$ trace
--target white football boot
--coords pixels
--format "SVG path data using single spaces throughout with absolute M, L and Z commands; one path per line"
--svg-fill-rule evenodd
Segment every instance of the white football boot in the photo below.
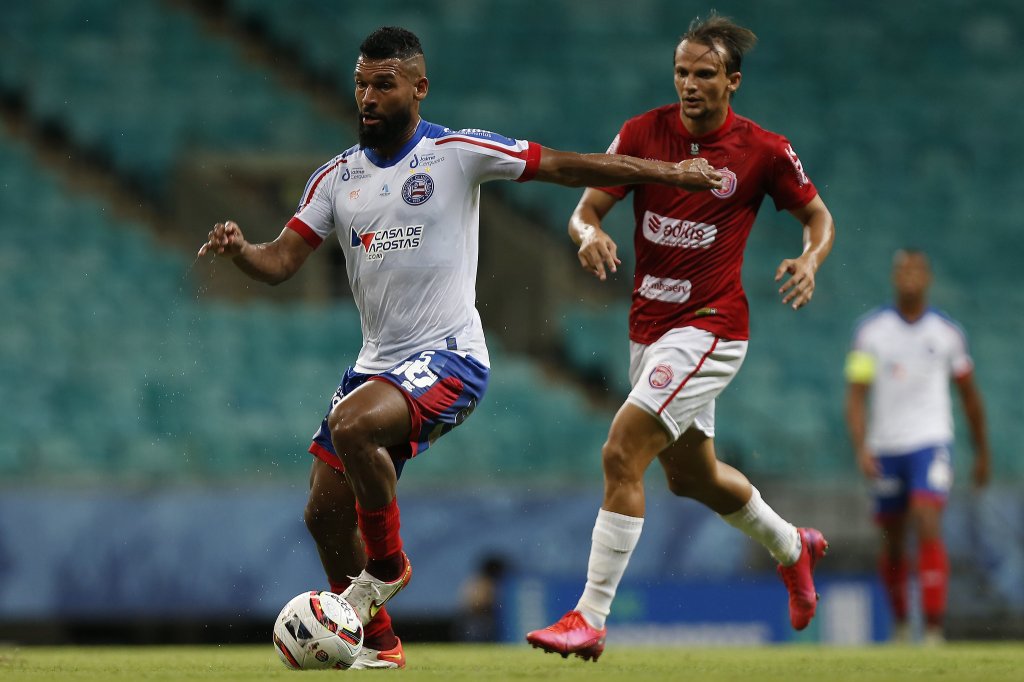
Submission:
M 404 567 L 398 578 L 390 582 L 385 582 L 374 577 L 364 569 L 358 576 L 353 579 L 351 584 L 341 595 L 353 608 L 364 626 L 368 624 L 384 604 L 407 585 L 411 578 L 412 571 L 410 562 L 407 556 L 403 551 Z
M 402 644 L 400 638 L 395 647 L 388 650 L 380 650 L 369 648 L 364 646 L 360 651 L 355 661 L 351 666 L 350 670 L 363 669 L 394 669 L 405 668 L 406 662 Z

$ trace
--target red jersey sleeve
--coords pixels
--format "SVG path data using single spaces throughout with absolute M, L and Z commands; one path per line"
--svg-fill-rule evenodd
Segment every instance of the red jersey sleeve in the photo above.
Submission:
M 789 141 L 783 137 L 779 137 L 773 146 L 772 168 L 767 193 L 772 197 L 777 210 L 791 210 L 803 207 L 817 195 L 817 190 L 806 174 L 800 160 Z
M 622 126 L 622 127 L 609 146 L 606 153 L 623 155 L 636 156 L 634 149 L 634 138 L 630 133 L 629 121 Z M 632 189 L 633 185 L 622 185 L 618 186 L 600 187 L 599 189 L 610 194 L 620 200 L 624 198 Z

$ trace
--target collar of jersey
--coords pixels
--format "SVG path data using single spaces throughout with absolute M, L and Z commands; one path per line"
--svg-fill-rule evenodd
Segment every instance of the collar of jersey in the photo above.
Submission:
M 393 167 L 403 160 L 424 137 L 435 138 L 443 133 L 445 127 L 421 119 L 412 137 L 390 160 L 386 161 L 377 153 L 369 148 L 362 148 L 364 155 L 376 166 L 383 169 Z
M 730 106 L 725 120 L 721 126 L 710 132 L 700 136 L 695 136 L 690 133 L 682 122 L 681 115 L 681 104 L 675 108 L 674 118 L 683 138 L 689 141 L 698 141 L 706 144 L 717 140 L 723 136 L 731 127 L 736 117 L 735 113 Z
M 895 304 L 889 304 L 885 307 L 898 317 L 905 325 L 911 326 L 915 326 L 923 321 L 927 317 L 932 314 L 936 314 L 943 318 L 943 314 L 937 309 L 931 305 L 927 305 L 921 316 L 915 320 L 910 320 L 905 317 L 904 316 Z

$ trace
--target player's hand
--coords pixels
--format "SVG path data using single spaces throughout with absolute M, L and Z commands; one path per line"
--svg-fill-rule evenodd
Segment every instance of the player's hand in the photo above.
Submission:
M 881 477 L 881 470 L 877 459 L 871 451 L 865 449 L 857 452 L 857 463 L 862 473 L 869 479 L 876 479 Z
M 678 162 L 675 167 L 681 171 L 680 186 L 690 191 L 702 191 L 722 188 L 722 176 L 705 158 L 697 157 Z
M 239 254 L 246 242 L 238 224 L 232 221 L 228 221 L 221 223 L 217 223 L 209 233 L 207 242 L 200 247 L 197 255 L 202 256 L 208 253 L 223 256 L 232 257 Z
M 613 239 L 605 232 L 598 228 L 591 226 L 584 232 L 578 252 L 578 258 L 582 267 L 602 281 L 607 280 L 607 272 L 616 273 L 617 267 L 621 262 L 617 255 L 617 246 Z
M 815 288 L 815 277 L 816 267 L 812 260 L 806 256 L 793 259 L 784 259 L 777 269 L 774 280 L 778 283 L 787 273 L 791 276 L 780 286 L 779 294 L 783 296 L 782 304 L 790 304 L 795 311 L 804 306 L 812 299 Z

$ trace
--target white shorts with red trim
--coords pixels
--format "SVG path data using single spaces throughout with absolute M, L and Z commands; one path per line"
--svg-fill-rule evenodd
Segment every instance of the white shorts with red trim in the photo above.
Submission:
M 745 357 L 749 342 L 722 339 L 707 331 L 693 327 L 672 329 L 651 345 L 630 342 L 630 377 L 632 388 L 627 400 L 647 411 L 660 420 L 674 441 L 692 425 L 709 437 L 714 437 L 714 401 L 737 373 Z

